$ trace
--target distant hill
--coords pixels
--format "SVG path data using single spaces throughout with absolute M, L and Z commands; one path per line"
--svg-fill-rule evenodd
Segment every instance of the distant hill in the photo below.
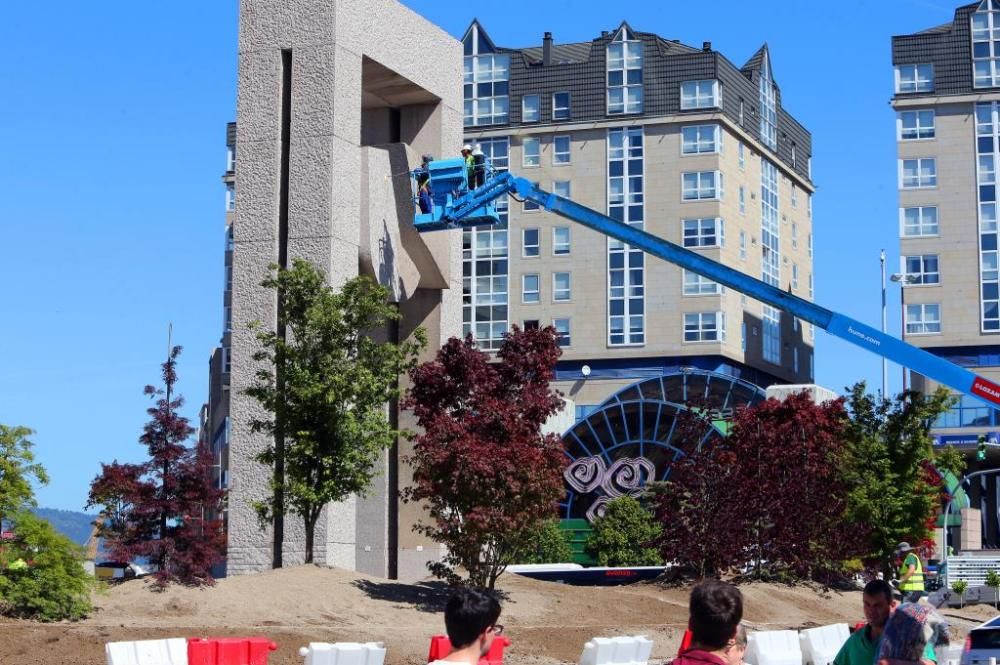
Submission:
M 33 512 L 38 516 L 50 522 L 56 530 L 65 535 L 78 544 L 85 544 L 90 535 L 95 516 L 80 512 L 43 508 L 36 508 Z

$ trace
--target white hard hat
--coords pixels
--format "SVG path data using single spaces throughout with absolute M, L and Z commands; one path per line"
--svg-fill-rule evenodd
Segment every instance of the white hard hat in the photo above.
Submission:
M 465 144 L 462 149 L 463 152 L 466 151 L 472 152 L 472 147 L 468 144 Z
M 483 153 L 481 144 L 477 143 L 474 148 L 473 153 L 475 155 L 482 155 Z

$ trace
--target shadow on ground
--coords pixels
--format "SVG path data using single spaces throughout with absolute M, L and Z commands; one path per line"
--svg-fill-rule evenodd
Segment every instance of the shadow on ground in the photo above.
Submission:
M 352 583 L 372 599 L 407 604 L 420 611 L 432 613 L 443 612 L 446 603 L 454 589 L 446 583 L 438 581 L 430 581 L 407 584 L 392 581 L 380 582 L 368 580 L 357 580 Z

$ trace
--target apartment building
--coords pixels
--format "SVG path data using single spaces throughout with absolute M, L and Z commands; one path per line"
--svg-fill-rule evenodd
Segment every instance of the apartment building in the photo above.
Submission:
M 895 92 L 891 103 L 896 112 L 896 134 L 898 149 L 899 221 L 901 265 L 894 279 L 903 285 L 904 340 L 996 381 L 1000 376 L 1000 267 L 998 263 L 997 191 L 996 165 L 1000 159 L 1000 2 L 985 0 L 957 8 L 951 21 L 916 33 L 892 37 L 892 57 L 895 73 Z M 985 463 L 972 458 L 980 434 L 993 443 L 1000 441 L 998 413 L 970 396 L 956 396 L 957 404 L 933 424 L 935 443 L 956 445 L 967 452 L 971 470 L 997 467 L 1000 461 L 996 448 L 991 448 Z M 982 508 L 984 544 L 1000 547 L 996 477 L 986 477 L 972 490 L 972 503 Z M 913 372 L 912 387 L 926 393 L 938 388 L 938 384 Z
M 900 245 L 901 263 L 896 280 L 903 284 L 905 340 L 994 380 L 1000 377 L 1000 293 L 997 257 L 997 233 L 996 164 L 1000 150 L 1000 4 L 987 0 L 958 8 L 951 22 L 913 34 L 892 38 L 896 88 L 892 103 L 897 116 Z M 943 442 L 974 444 L 978 433 L 996 436 L 997 418 L 994 411 L 974 399 L 963 397 L 958 405 L 936 423 L 935 430 Z M 938 385 L 922 376 L 913 375 L 913 388 L 931 391 Z
M 232 122 L 226 126 L 226 169 L 222 177 L 225 196 L 224 271 L 220 342 L 209 357 L 209 383 L 208 400 L 200 410 L 199 444 L 211 450 L 213 457 L 213 476 L 216 487 L 227 490 L 229 483 L 230 397 L 232 310 L 232 275 L 234 240 L 233 232 L 236 198 L 235 179 L 236 123 Z M 217 577 L 226 575 L 224 562 L 214 571 Z M 224 509 L 222 516 L 224 527 L 228 526 L 228 511 Z
M 476 20 L 465 33 L 464 119 L 466 143 L 479 143 L 495 166 L 534 180 L 544 188 L 701 253 L 805 298 L 813 296 L 811 135 L 785 108 L 766 44 L 740 67 L 705 42 L 700 49 L 634 29 L 627 22 L 587 42 L 555 45 L 552 33 L 545 33 L 540 47 L 508 48 L 496 45 Z M 698 370 L 764 387 L 777 383 L 812 382 L 814 328 L 774 309 L 533 206 L 511 199 L 499 204 L 503 226 L 464 231 L 463 327 L 486 349 L 496 349 L 510 326 L 555 326 L 562 336 L 563 356 L 558 366 L 556 387 L 575 403 L 577 420 L 636 380 Z

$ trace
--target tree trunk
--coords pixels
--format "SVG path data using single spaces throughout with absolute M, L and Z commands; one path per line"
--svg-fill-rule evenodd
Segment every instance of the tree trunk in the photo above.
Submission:
M 318 508 L 311 508 L 307 510 L 304 518 L 305 538 L 305 555 L 304 564 L 312 564 L 314 561 L 314 537 L 316 524 L 322 511 L 322 507 Z
M 309 564 L 313 563 L 314 533 L 315 522 L 308 518 L 305 518 L 305 556 L 304 563 Z

